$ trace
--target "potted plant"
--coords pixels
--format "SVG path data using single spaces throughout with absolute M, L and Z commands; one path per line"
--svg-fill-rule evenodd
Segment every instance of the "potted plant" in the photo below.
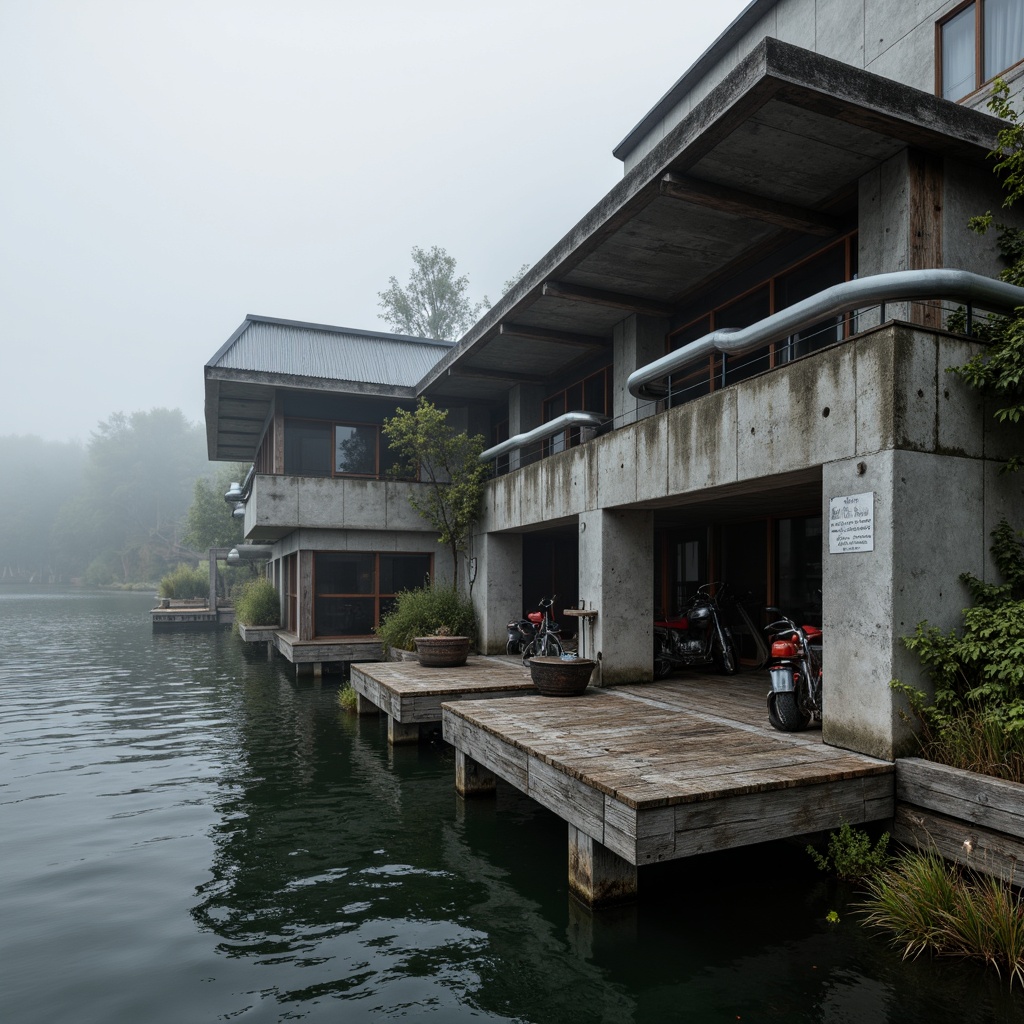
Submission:
M 416 653 L 421 665 L 425 667 L 457 667 L 465 664 L 469 653 L 470 637 L 454 635 L 448 626 L 441 625 L 431 635 L 414 638 Z
M 587 688 L 596 663 L 593 659 L 561 656 L 563 657 L 536 657 L 529 659 L 531 678 L 536 688 L 542 695 L 559 697 L 582 695 Z

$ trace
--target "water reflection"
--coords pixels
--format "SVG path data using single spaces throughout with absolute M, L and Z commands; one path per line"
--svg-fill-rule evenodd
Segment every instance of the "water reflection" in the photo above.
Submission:
M 0 1019 L 26 1024 L 53 1022 L 308 1021 L 414 1018 L 576 1022 L 759 1021 L 927 1024 L 1021 1020 L 1021 1000 L 972 967 L 923 961 L 910 964 L 858 926 L 849 894 L 821 882 L 797 843 L 642 869 L 640 904 L 594 916 L 567 897 L 565 825 L 507 786 L 492 800 L 460 801 L 453 792 L 454 758 L 441 743 L 388 751 L 384 721 L 343 715 L 333 686 L 294 682 L 286 666 L 247 649 L 231 634 L 151 635 L 145 597 L 0 593 L 0 800 L 4 913 L 0 937 Z M 823 921 L 830 908 L 841 914 L 838 928 Z

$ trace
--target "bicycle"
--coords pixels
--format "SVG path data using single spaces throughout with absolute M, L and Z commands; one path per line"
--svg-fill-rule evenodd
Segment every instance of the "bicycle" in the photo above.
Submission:
M 531 657 L 560 657 L 563 652 L 559 625 L 551 619 L 550 610 L 555 600 L 555 594 L 549 599 L 541 599 L 538 606 L 542 611 L 530 613 L 528 617 L 536 626 L 536 635 L 523 647 L 522 661 L 527 667 Z

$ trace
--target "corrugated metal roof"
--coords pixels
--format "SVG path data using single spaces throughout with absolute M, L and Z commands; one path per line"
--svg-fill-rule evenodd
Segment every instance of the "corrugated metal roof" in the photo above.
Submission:
M 212 367 L 393 386 L 411 387 L 417 383 L 453 345 L 449 342 L 259 317 L 250 316 L 207 365 Z

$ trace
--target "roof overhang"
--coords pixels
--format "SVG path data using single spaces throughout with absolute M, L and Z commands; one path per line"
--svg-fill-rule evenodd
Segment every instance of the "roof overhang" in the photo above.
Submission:
M 908 147 L 983 163 L 1003 122 L 995 118 L 786 43 L 767 37 L 506 294 L 417 385 L 420 392 L 445 401 L 498 401 L 514 384 L 548 383 L 611 348 L 613 327 L 631 312 L 668 317 L 723 277 L 740 272 L 752 259 L 811 236 L 823 240 L 856 226 L 856 184 L 868 171 Z

